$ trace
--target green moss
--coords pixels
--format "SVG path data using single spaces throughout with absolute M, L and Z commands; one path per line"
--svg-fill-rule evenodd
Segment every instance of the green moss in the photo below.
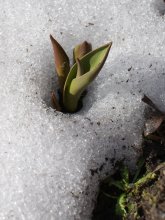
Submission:
M 114 216 L 119 216 L 120 219 L 125 220 L 131 219 L 131 220 L 135 219 L 137 220 L 139 219 L 141 215 L 139 209 L 139 200 L 143 200 L 148 202 L 152 206 L 157 204 L 157 197 L 152 194 L 152 195 L 145 189 L 149 189 L 147 187 L 151 188 L 152 184 L 156 181 L 158 176 L 158 172 L 161 168 L 165 166 L 165 164 L 163 163 L 155 168 L 152 172 L 147 170 L 146 168 L 147 166 L 144 160 L 140 159 L 138 163 L 138 168 L 134 176 L 131 175 L 127 167 L 122 165 L 119 169 L 117 173 L 113 176 L 108 178 L 105 182 L 107 186 L 102 191 L 106 197 L 110 199 L 110 204 L 114 204 Z

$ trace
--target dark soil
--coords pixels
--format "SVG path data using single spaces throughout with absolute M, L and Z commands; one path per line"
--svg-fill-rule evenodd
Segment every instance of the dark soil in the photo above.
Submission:
M 139 206 L 143 214 L 141 219 L 148 220 L 165 220 L 165 166 L 164 166 L 160 169 L 157 180 L 152 184 L 144 189 L 143 188 L 143 193 L 141 197 L 141 199 L 138 203 Z M 165 162 L 165 145 L 150 140 L 144 142 L 144 146 L 143 150 L 144 154 L 146 157 L 146 162 L 148 166 L 152 169 L 153 169 L 157 166 L 163 162 Z
M 142 147 L 143 151 L 142 156 L 145 161 L 145 165 L 141 171 L 141 177 L 143 177 L 144 173 L 155 170 L 156 176 L 152 181 L 147 182 L 147 184 L 142 186 L 136 194 L 132 194 L 127 198 L 130 204 L 136 204 L 136 213 L 132 211 L 133 212 L 128 211 L 127 216 L 123 217 L 123 216 L 116 215 L 115 209 L 116 205 L 116 200 L 112 199 L 107 195 L 114 195 L 120 193 L 114 188 L 109 186 L 108 182 L 105 179 L 100 185 L 100 190 L 95 208 L 94 208 L 92 220 L 165 220 L 165 164 L 162 162 L 165 162 L 165 141 L 164 143 L 165 135 L 165 124 L 164 121 L 159 129 L 159 132 L 155 131 L 157 132 L 153 135 L 159 135 L 158 141 L 150 139 L 144 138 L 143 146 Z M 117 172 L 112 176 L 117 181 L 120 177 L 120 171 L 119 173 L 120 167 Z

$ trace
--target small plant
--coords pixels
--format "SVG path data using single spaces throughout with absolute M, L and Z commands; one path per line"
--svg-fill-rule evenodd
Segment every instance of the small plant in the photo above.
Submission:
M 102 182 L 99 197 L 101 206 L 102 204 L 110 210 L 108 211 L 106 210 L 108 214 L 109 218 L 105 219 L 112 219 L 118 220 L 118 219 L 122 220 L 126 220 L 130 219 L 131 220 L 140 219 L 139 206 L 139 200 L 145 192 L 145 187 L 152 185 L 157 179 L 159 175 L 160 170 L 164 168 L 165 164 L 164 162 L 156 166 L 153 170 L 148 166 L 143 157 L 141 157 L 137 164 L 137 169 L 134 175 L 131 175 L 128 168 L 121 163 L 118 170 L 114 175 L 107 178 Z M 104 219 L 100 217 L 96 218 L 94 217 L 93 219 Z M 96 215 L 98 213 L 95 211 Z
M 111 42 L 96 49 L 92 51 L 92 45 L 85 41 L 81 44 L 76 46 L 73 51 L 73 56 L 74 62 L 71 68 L 70 65 L 69 59 L 66 53 L 60 44 L 50 35 L 50 37 L 53 47 L 54 52 L 55 66 L 58 77 L 59 85 L 60 89 L 59 90 L 59 99 L 57 99 L 56 94 L 53 90 L 51 98 L 54 108 L 58 111 L 60 111 L 73 113 L 77 111 L 79 107 L 80 102 L 87 87 L 95 78 L 98 74 L 103 66 L 105 62 L 112 44 Z
M 145 94 L 142 101 L 148 105 L 152 109 L 152 113 L 146 116 L 147 118 L 143 134 L 142 150 L 141 155 L 138 161 L 136 171 L 133 173 L 129 171 L 128 167 L 124 165 L 122 161 L 118 161 L 115 163 L 116 171 L 113 175 L 107 177 L 100 185 L 100 190 L 95 208 L 93 212 L 93 220 L 109 219 L 118 220 L 126 220 L 159 219 L 164 219 L 165 208 L 164 207 L 165 189 L 164 191 L 165 175 L 165 112 L 161 111 L 155 103 L 148 97 Z

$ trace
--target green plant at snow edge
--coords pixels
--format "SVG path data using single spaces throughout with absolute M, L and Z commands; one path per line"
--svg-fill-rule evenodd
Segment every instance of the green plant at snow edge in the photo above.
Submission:
M 112 187 L 112 193 L 108 193 L 103 190 L 102 191 L 103 194 L 110 199 L 115 201 L 115 215 L 120 216 L 122 220 L 126 220 L 128 216 L 128 215 L 132 214 L 134 220 L 135 219 L 141 218 L 140 217 L 138 213 L 138 209 L 136 201 L 133 200 L 133 198 L 139 195 L 144 186 L 145 186 L 157 178 L 159 170 L 165 167 L 165 163 L 162 163 L 156 167 L 153 171 L 146 170 L 146 172 L 142 174 L 143 173 L 141 173 L 144 168 L 146 169 L 145 164 L 146 166 L 144 159 L 140 158 L 137 165 L 137 170 L 133 178 L 129 177 L 131 176 L 127 167 L 123 166 L 119 169 L 120 177 L 119 179 L 114 177 L 108 177 L 104 182 L 109 187 L 109 191 Z
M 54 91 L 53 90 L 51 98 L 54 108 L 58 111 L 63 111 L 73 113 L 77 111 L 79 103 L 83 93 L 86 89 L 89 84 L 93 81 L 100 71 L 104 64 L 106 60 L 112 44 L 111 42 L 96 49 L 92 51 L 92 46 L 86 41 L 76 46 L 73 51 L 74 64 L 70 67 L 69 59 L 66 53 L 60 44 L 50 35 L 50 37 L 52 44 L 54 53 L 55 65 L 56 70 L 58 78 L 60 89 L 60 98 L 62 99 L 58 100 Z

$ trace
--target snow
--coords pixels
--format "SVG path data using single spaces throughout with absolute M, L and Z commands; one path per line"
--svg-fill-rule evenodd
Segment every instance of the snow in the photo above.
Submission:
M 108 174 L 113 172 L 115 161 L 125 158 L 125 163 L 133 168 L 140 151 L 141 135 L 145 119 L 144 116 L 146 105 L 140 101 L 144 93 L 148 95 L 161 109 L 165 111 L 165 94 L 164 90 L 165 80 L 165 51 L 164 2 L 156 0 L 111 0 L 94 0 L 88 1 L 56 0 L 28 0 L 24 1 L 0 0 L 0 118 L 0 219 L 54 220 L 90 219 L 98 191 L 98 182 Z M 85 98 L 82 110 L 72 115 L 55 112 L 50 106 L 50 93 L 52 88 L 56 88 L 56 78 L 54 70 L 53 53 L 49 37 L 51 33 L 63 46 L 71 58 L 73 46 L 85 40 L 93 43 L 93 49 L 112 40 L 113 45 L 105 65 L 98 77 L 88 89 L 88 94 Z

